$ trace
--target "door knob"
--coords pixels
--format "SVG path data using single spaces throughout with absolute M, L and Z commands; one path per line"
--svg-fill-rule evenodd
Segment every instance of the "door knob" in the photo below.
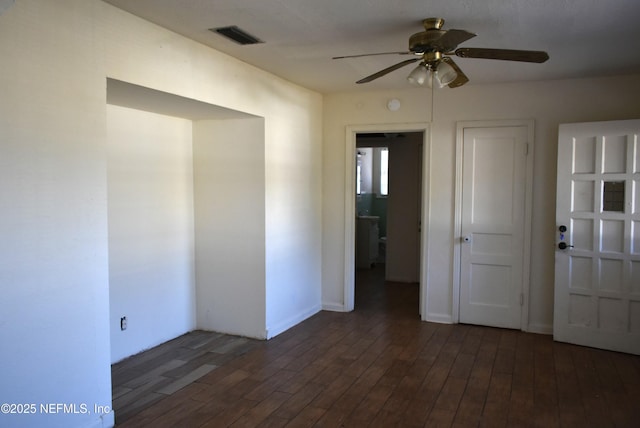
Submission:
M 568 245 L 568 244 L 564 242 L 560 242 L 558 245 L 558 248 L 562 250 L 564 250 L 568 248 L 572 248 L 575 246 L 571 245 Z

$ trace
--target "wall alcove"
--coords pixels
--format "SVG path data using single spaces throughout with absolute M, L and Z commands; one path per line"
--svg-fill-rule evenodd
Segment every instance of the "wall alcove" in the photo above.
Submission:
M 114 79 L 107 79 L 107 156 L 109 251 L 109 285 L 111 340 L 111 361 L 115 362 L 197 328 L 265 339 L 265 189 L 264 118 Z M 120 319 L 127 316 L 127 329 L 122 331 Z

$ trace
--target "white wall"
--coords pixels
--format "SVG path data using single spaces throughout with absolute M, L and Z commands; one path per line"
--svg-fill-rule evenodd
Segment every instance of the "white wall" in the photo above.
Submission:
M 289 87 L 273 93 L 273 110 L 265 122 L 265 191 L 266 261 L 266 330 L 268 339 L 273 337 L 321 310 L 322 190 L 322 119 L 321 98 L 311 97 Z
M 108 210 L 109 232 L 109 279 L 111 346 L 111 361 L 115 362 L 195 329 L 195 295 L 193 201 L 192 124 L 189 120 L 107 105 Z M 120 328 L 120 319 L 127 316 L 128 327 L 124 332 Z
M 505 119 L 535 119 L 535 143 L 532 248 L 528 330 L 550 332 L 552 324 L 555 215 L 555 188 L 557 132 L 559 123 L 636 118 L 640 116 L 640 75 L 605 78 L 521 83 L 497 85 L 468 85 L 455 89 L 445 89 L 435 92 L 430 171 L 431 221 L 427 234 L 429 250 L 427 296 L 427 319 L 452 323 L 452 299 L 453 265 L 455 164 L 455 121 Z M 405 91 L 331 94 L 325 97 L 323 187 L 323 306 L 332 307 L 343 305 L 344 239 L 344 210 L 345 126 L 375 123 L 393 124 L 425 120 L 431 118 L 429 90 L 411 88 Z M 397 112 L 391 112 L 384 108 L 389 97 L 402 100 L 402 108 Z
M 103 23 L 108 40 L 106 53 L 107 75 L 112 78 L 264 118 L 264 194 L 265 259 L 261 264 L 246 266 L 248 270 L 265 271 L 265 325 L 262 334 L 271 337 L 319 310 L 321 289 L 321 191 L 322 97 L 318 94 L 302 88 L 128 14 L 104 4 Z M 244 221 L 253 221 L 253 216 L 247 211 Z
M 265 207 L 264 160 L 264 121 L 259 119 L 208 120 L 194 122 L 193 130 L 195 213 L 197 320 L 198 328 L 265 339 Z
M 268 326 L 275 325 L 274 331 L 317 309 L 321 284 L 320 253 L 322 96 L 139 19 L 98 0 L 20 0 L 0 16 L 0 149 L 0 230 L 2 238 L 0 246 L 0 341 L 11 349 L 2 353 L 0 368 L 0 402 L 11 402 L 111 404 L 107 187 L 106 78 L 114 78 L 264 118 L 265 139 L 264 143 L 265 233 L 265 308 Z M 83 427 L 113 425 L 113 415 L 88 414 L 4 416 L 1 423 L 13 426 Z
M 99 15 L 94 1 L 24 1 L 17 2 L 0 16 L 0 212 L 0 358 L 0 403 L 54 403 L 111 405 L 108 273 L 105 80 L 101 55 L 102 39 L 92 28 Z M 1 426 L 93 427 L 113 425 L 113 414 L 102 415 L 93 413 L 45 415 L 38 407 L 36 414 L 0 415 Z

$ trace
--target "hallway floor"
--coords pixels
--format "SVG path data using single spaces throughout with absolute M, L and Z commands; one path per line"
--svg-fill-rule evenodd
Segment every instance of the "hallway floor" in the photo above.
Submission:
M 434 324 L 420 321 L 418 314 L 418 284 L 385 283 L 379 267 L 370 271 L 358 271 L 355 310 L 351 313 L 321 312 L 270 341 L 260 341 L 200 331 L 190 333 L 114 365 L 113 376 L 114 406 L 118 427 L 366 427 L 433 427 L 437 426 L 476 427 L 635 427 L 640 415 L 640 357 L 553 342 L 549 336 L 479 326 Z

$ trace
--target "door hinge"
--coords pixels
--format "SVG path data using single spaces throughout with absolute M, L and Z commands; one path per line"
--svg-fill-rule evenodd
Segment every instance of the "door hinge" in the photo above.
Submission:
M 520 295 L 520 306 L 523 306 L 524 304 L 524 295 L 522 292 Z

